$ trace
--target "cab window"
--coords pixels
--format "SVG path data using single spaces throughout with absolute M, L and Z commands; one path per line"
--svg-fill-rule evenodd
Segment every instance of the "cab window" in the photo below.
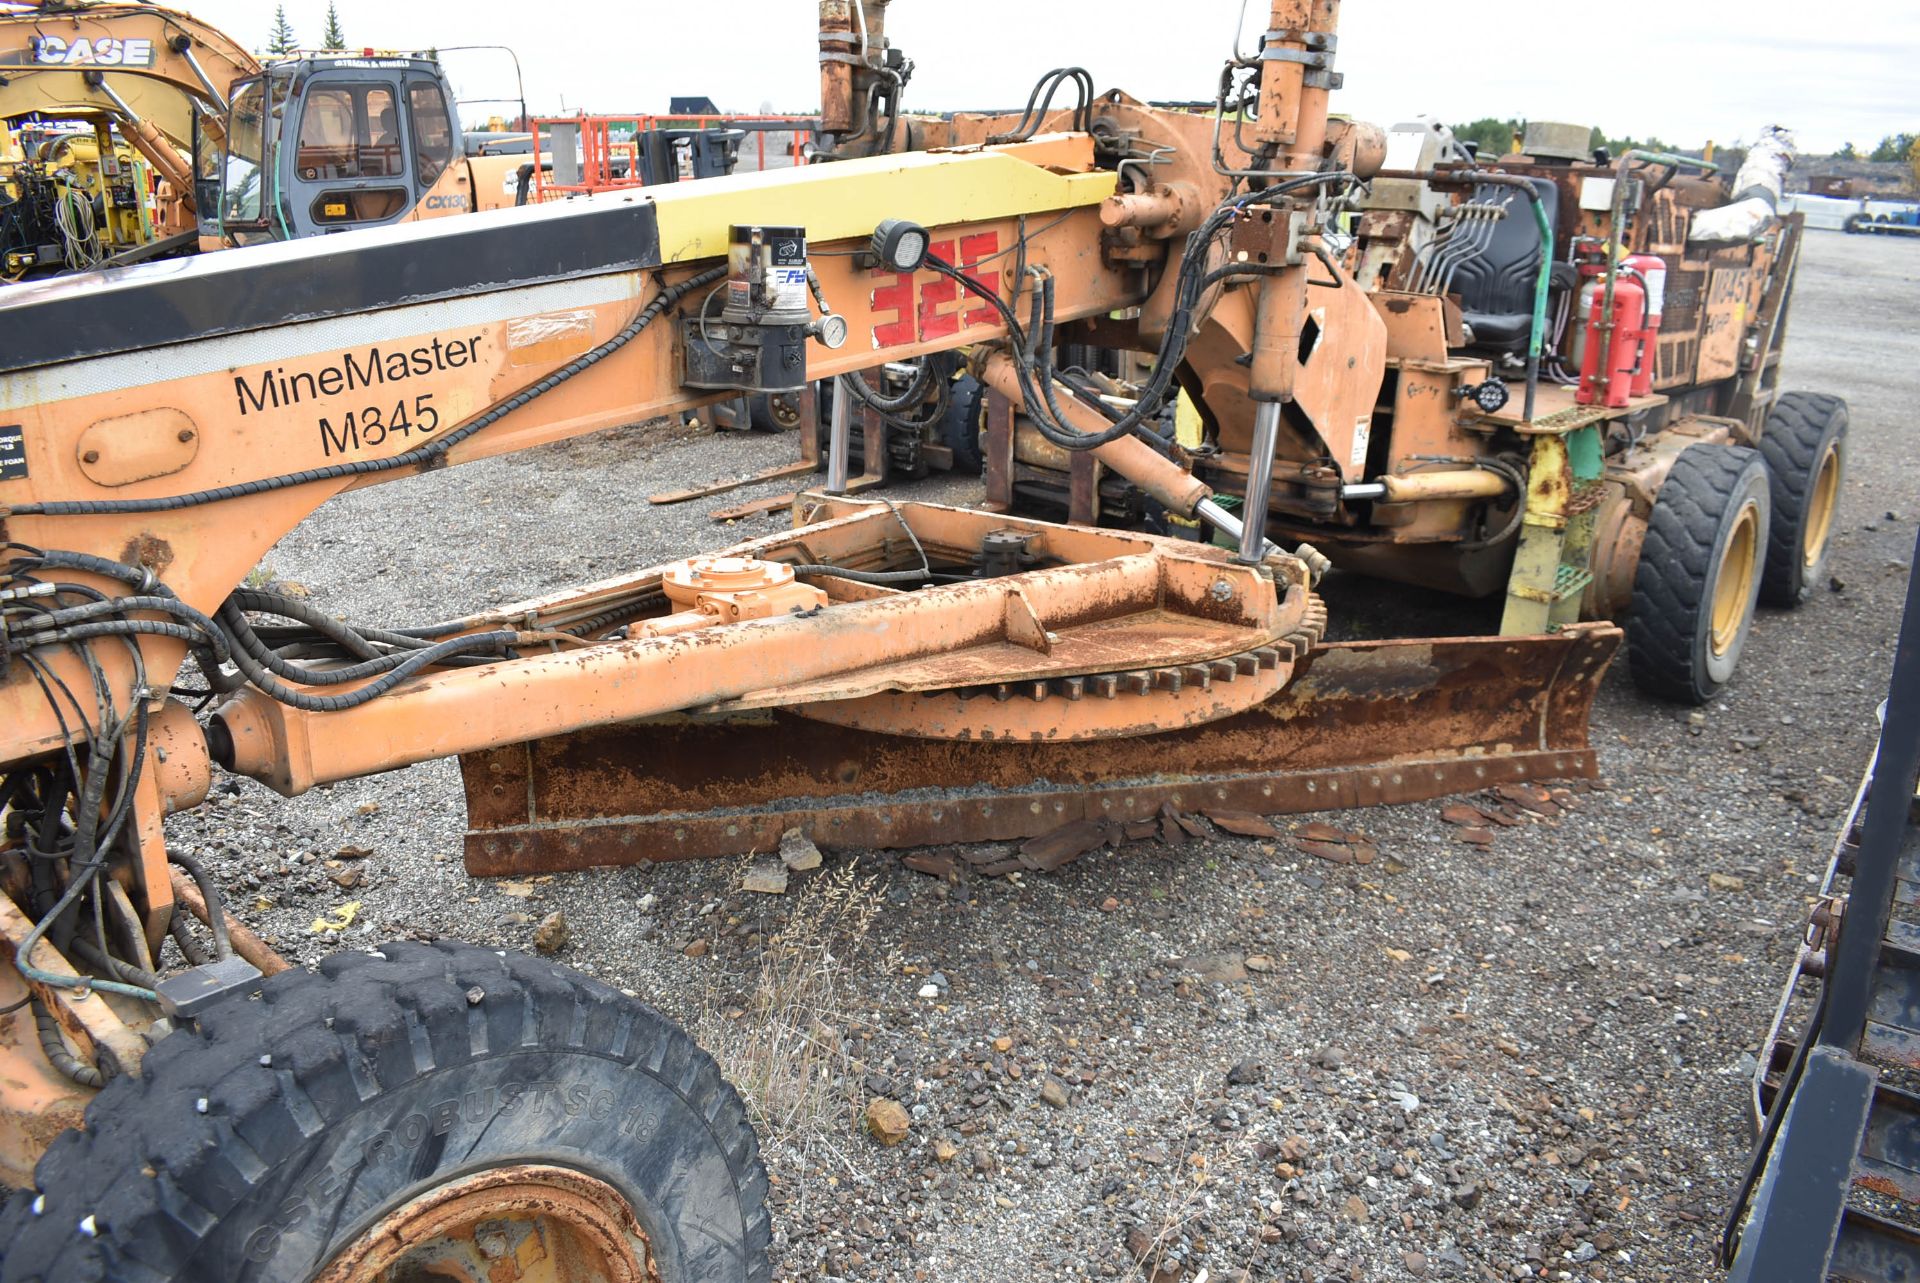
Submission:
M 305 181 L 333 181 L 358 178 L 402 177 L 405 172 L 405 156 L 393 89 L 386 85 L 326 85 L 310 90 L 303 109 L 296 160 L 296 172 Z
M 452 159 L 453 145 L 451 121 L 440 85 L 431 81 L 409 80 L 407 88 L 419 182 L 422 189 L 430 187 L 437 181 Z

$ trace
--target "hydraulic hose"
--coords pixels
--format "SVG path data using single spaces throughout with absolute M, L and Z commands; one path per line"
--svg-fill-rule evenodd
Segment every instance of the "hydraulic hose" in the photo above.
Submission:
M 1058 422 L 1058 403 L 1052 392 L 1051 355 L 1037 343 L 1044 335 L 1030 336 L 1011 308 L 996 292 L 937 256 L 928 254 L 925 265 L 953 280 L 994 308 L 1007 328 L 1015 351 L 1021 396 L 1028 418 L 1049 442 L 1068 450 L 1092 450 L 1131 434 L 1142 436 L 1148 443 L 1164 450 L 1165 442 L 1145 424 L 1156 414 L 1172 383 L 1174 371 L 1184 359 L 1186 345 L 1206 277 L 1205 256 L 1213 237 L 1249 206 L 1268 202 L 1304 188 L 1353 178 L 1347 170 L 1305 175 L 1238 197 L 1220 206 L 1188 237 L 1176 284 L 1175 304 L 1145 390 L 1134 407 L 1102 431 L 1082 434 Z M 1042 307 L 1042 326 L 1051 326 L 1051 307 Z M 1049 303 L 1048 283 L 1042 282 L 1042 304 Z

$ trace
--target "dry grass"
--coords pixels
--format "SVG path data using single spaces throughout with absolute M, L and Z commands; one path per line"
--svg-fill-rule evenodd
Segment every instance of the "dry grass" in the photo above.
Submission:
M 867 1067 L 853 1049 L 840 974 L 847 957 L 867 933 L 879 906 L 875 878 L 860 876 L 850 862 L 809 879 L 792 901 L 785 928 L 769 939 L 744 1006 L 708 1003 L 697 1036 L 745 1099 L 765 1150 L 799 1171 L 819 1167 L 851 1168 L 865 1093 L 861 1081 Z
M 1170 1283 L 1185 1277 L 1185 1269 L 1169 1258 L 1169 1251 L 1186 1238 L 1191 1225 L 1210 1208 L 1216 1188 L 1232 1189 L 1252 1160 L 1251 1142 L 1244 1137 L 1223 1143 L 1211 1159 L 1200 1142 L 1208 1125 L 1202 1103 L 1207 1096 L 1205 1079 L 1195 1079 L 1185 1111 L 1190 1123 L 1185 1139 L 1175 1153 L 1168 1170 L 1166 1195 L 1157 1220 L 1135 1227 L 1126 1238 L 1127 1251 L 1145 1283 Z M 1202 1269 L 1191 1283 L 1203 1283 L 1209 1271 Z

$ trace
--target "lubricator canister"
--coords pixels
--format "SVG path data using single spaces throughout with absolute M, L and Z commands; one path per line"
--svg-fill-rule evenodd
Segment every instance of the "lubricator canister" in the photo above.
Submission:
M 796 313 L 804 324 L 808 310 L 807 256 L 805 228 L 786 226 L 734 225 L 730 230 L 727 301 L 723 319 L 736 323 L 764 323 L 770 313 Z
M 805 228 L 793 226 L 735 225 L 730 229 L 724 306 L 717 317 L 709 317 L 705 307 L 685 321 L 686 386 L 754 392 L 781 392 L 802 389 L 807 379 L 805 345 L 815 330 L 809 311 L 809 281 Z M 838 318 L 822 317 L 837 323 L 842 342 L 846 326 Z

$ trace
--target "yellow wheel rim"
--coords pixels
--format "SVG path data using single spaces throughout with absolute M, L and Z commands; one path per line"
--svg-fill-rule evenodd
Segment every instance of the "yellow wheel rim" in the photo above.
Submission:
M 1816 568 L 1824 554 L 1836 509 L 1841 473 L 1841 455 L 1836 442 L 1822 458 L 1810 497 L 1802 543 L 1803 566 L 1809 571 Z
M 483 1171 L 430 1190 L 384 1218 L 334 1258 L 315 1283 L 661 1283 L 646 1236 L 624 1198 L 604 1182 L 574 1170 L 536 1163 Z
M 1758 520 L 1756 504 L 1749 502 L 1742 506 L 1726 545 L 1714 580 L 1710 645 L 1715 658 L 1724 656 L 1736 640 L 1747 613 L 1758 565 Z

